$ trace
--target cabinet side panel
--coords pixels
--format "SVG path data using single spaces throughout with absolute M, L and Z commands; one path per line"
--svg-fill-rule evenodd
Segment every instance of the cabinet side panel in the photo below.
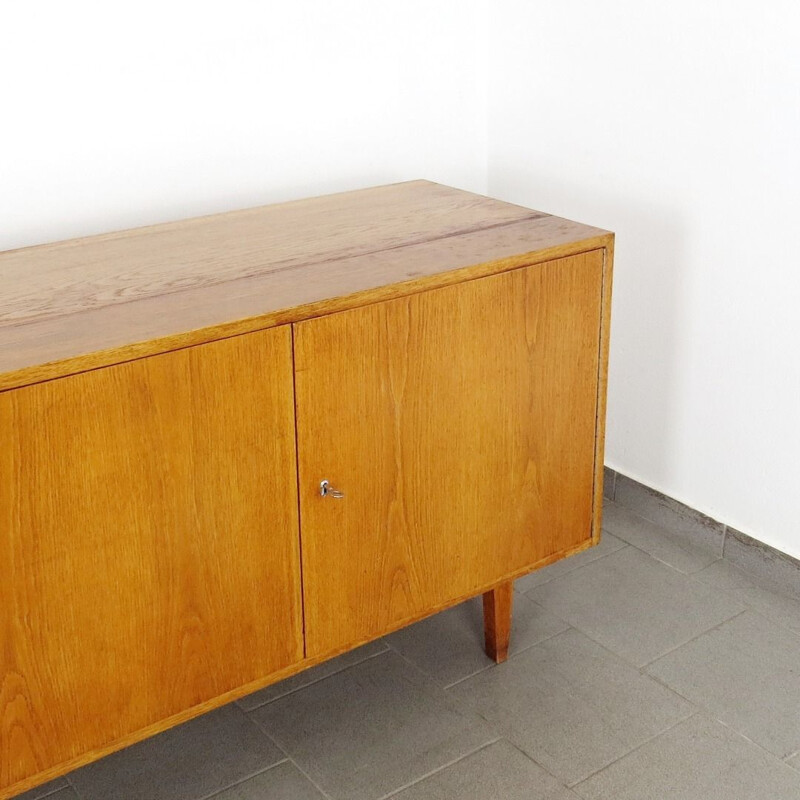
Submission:
M 278 328 L 111 367 L 0 394 L 0 789 L 105 745 L 303 658 L 297 517 L 291 330 Z
M 596 545 L 600 541 L 603 515 L 603 497 L 604 463 L 608 381 L 613 270 L 614 243 L 613 236 L 604 251 L 602 293 L 602 311 L 598 366 L 597 430 L 595 452 L 595 478 L 593 524 L 593 540 Z
M 295 351 L 307 655 L 313 656 L 382 632 L 529 568 L 544 559 L 591 539 L 603 253 L 590 252 L 295 324 Z M 345 498 L 319 497 L 322 478 L 345 493 Z

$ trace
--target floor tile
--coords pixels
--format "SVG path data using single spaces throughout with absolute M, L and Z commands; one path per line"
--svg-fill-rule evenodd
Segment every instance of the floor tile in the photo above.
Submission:
M 529 649 L 504 664 L 480 673 L 448 690 L 460 702 L 477 710 L 502 734 L 550 772 L 568 785 L 581 780 L 694 712 L 692 705 L 619 659 L 578 631 L 570 630 Z
M 446 692 L 395 652 L 389 651 L 256 709 L 251 715 L 323 791 L 335 799 L 372 800 L 408 784 L 497 738 L 483 721 L 453 704 Z
M 448 686 L 495 664 L 484 652 L 484 638 L 482 600 L 478 597 L 396 632 L 386 638 L 390 646 L 433 678 L 442 686 Z M 568 625 L 551 613 L 518 593 L 513 600 L 511 643 L 509 652 L 511 656 L 540 641 L 568 629 Z
M 726 592 L 772 621 L 800 635 L 800 601 L 781 593 L 777 589 L 747 573 L 742 571 L 726 560 L 722 560 L 715 563 L 696 574 L 695 578 L 720 591 Z
M 75 795 L 70 793 L 69 785 L 66 779 L 62 777 L 54 780 L 23 793 L 15 796 L 13 800 L 39 800 L 46 797 L 55 800 L 71 800 Z
M 800 775 L 732 730 L 699 714 L 662 735 L 575 787 L 575 792 L 587 800 L 718 800 L 796 800 L 800 797 Z
M 636 548 L 627 547 L 573 572 L 535 588 L 528 593 L 531 598 L 588 635 L 637 666 L 642 666 L 698 635 L 742 611 L 744 606 L 726 595 L 721 594 L 654 559 Z
M 780 552 L 737 530 L 728 527 L 726 535 L 724 553 L 726 559 L 736 566 L 751 574 L 757 580 L 768 582 L 779 588 L 784 593 L 800 601 L 800 561 Z
M 698 571 L 718 560 L 719 556 L 707 550 L 696 547 L 686 538 L 672 534 L 669 530 L 647 520 L 615 503 L 607 502 L 604 506 L 603 524 L 605 529 L 624 541 L 646 552 L 653 557 L 682 572 L 690 574 Z
M 577 800 L 577 796 L 519 750 L 506 741 L 499 741 L 449 766 L 411 787 L 392 796 L 393 800 Z
M 111 755 L 71 774 L 70 781 L 83 800 L 193 800 L 210 795 L 245 779 L 284 759 L 284 755 L 254 723 L 239 708 L 231 704 L 194 719 L 177 727 Z
M 637 514 L 687 539 L 698 548 L 707 550 L 717 557 L 722 557 L 725 538 L 725 526 L 702 513 L 618 473 L 615 482 L 615 501 Z
M 237 701 L 238 705 L 246 711 L 250 711 L 264 704 L 324 678 L 387 650 L 387 645 L 381 640 L 376 640 L 320 664 L 244 697 Z
M 665 656 L 649 666 L 647 671 L 719 719 L 780 758 L 791 755 L 800 749 L 800 638 L 750 611 L 746 612 Z
M 623 541 L 604 530 L 601 537 L 601 541 L 598 545 L 575 555 L 560 560 L 548 566 L 535 571 L 518 579 L 515 583 L 515 589 L 519 592 L 525 592 L 534 587 L 579 568 L 626 546 Z
M 208 800 L 325 800 L 324 796 L 298 768 L 288 760 L 214 796 Z
M 604 498 L 614 501 L 615 493 L 615 485 L 616 473 L 608 467 L 604 467 L 604 475 L 603 492 Z
M 78 796 L 72 788 L 65 788 L 55 792 L 55 793 L 45 796 L 46 800 L 79 800 Z
M 42 786 L 19 795 L 14 796 L 13 800 L 78 800 L 78 796 L 63 778 L 56 781 L 50 782 Z

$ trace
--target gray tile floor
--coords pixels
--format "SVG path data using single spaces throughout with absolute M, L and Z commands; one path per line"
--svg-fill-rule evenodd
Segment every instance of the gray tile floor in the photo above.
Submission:
M 57 800 L 377 800 L 393 796 L 399 800 L 663 800 L 800 800 L 800 603 L 718 558 L 716 553 L 608 501 L 602 546 L 521 579 L 516 586 L 513 642 L 508 663 L 496 667 L 482 653 L 481 603 L 471 601 L 107 758 L 21 797 Z

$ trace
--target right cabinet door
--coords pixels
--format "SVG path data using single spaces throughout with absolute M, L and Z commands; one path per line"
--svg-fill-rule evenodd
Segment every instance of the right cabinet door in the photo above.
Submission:
M 297 323 L 294 327 L 302 556 L 307 656 L 322 655 L 376 636 L 488 586 L 591 538 L 603 260 L 602 249 Z M 345 496 L 321 495 L 320 484 L 325 480 Z

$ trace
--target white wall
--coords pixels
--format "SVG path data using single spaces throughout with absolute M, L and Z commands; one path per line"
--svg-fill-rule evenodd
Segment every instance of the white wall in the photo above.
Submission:
M 794 556 L 800 557 L 800 256 L 796 240 L 800 224 L 800 15 L 796 2 L 681 0 L 660 4 L 621 0 L 564 0 L 554 3 L 495 0 L 490 47 L 489 194 L 616 230 L 617 244 L 608 426 L 607 464 Z
M 364 186 L 422 177 L 486 192 L 486 84 L 484 3 L 480 0 L 406 0 L 381 4 L 364 0 L 268 2 L 261 0 L 145 0 L 123 5 L 105 0 L 25 0 L 0 6 L 0 250 L 166 220 Z
M 372 184 L 424 176 L 604 226 L 618 232 L 607 451 L 609 465 L 796 556 L 800 554 L 800 263 L 793 237 L 800 219 L 800 74 L 798 13 L 793 2 L 678 0 L 662 5 L 631 0 L 539 2 L 516 0 L 411 0 L 392 2 L 297 0 L 291 3 L 144 0 L 128 6 L 94 0 L 29 0 L 0 7 L 0 249 Z

